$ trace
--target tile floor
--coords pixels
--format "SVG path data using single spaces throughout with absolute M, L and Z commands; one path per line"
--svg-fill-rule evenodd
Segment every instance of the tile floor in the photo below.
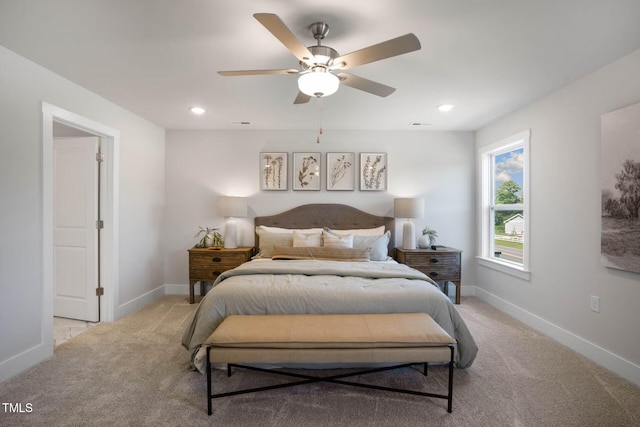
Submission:
M 57 346 L 91 328 L 98 324 L 96 323 L 59 317 L 54 317 L 54 346 Z

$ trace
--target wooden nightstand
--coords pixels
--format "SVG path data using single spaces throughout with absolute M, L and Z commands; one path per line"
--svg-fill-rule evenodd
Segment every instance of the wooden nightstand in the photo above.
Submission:
M 197 248 L 195 247 L 188 250 L 189 254 L 189 277 L 190 289 L 189 300 L 190 304 L 194 304 L 194 289 L 196 282 L 200 281 L 200 293 L 203 297 L 205 293 L 205 283 L 209 281 L 213 281 L 223 272 L 236 267 L 249 260 L 253 254 L 253 247 L 241 247 L 234 249 L 229 249 L 223 248 L 219 249 L 209 248 Z
M 460 304 L 461 286 L 461 251 L 453 248 L 434 249 L 406 249 L 396 248 L 396 258 L 398 262 L 405 264 L 424 273 L 437 282 L 444 281 L 444 290 L 447 294 L 449 281 L 453 282 L 456 286 L 456 292 L 455 303 Z

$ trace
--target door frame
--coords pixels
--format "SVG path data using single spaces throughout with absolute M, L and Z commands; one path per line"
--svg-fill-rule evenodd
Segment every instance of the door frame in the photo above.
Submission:
M 110 322 L 115 320 L 116 305 L 119 297 L 119 247 L 118 243 L 119 217 L 119 151 L 120 131 L 48 103 L 42 101 L 42 175 L 43 197 L 42 210 L 43 232 L 42 300 L 43 314 L 42 323 L 43 343 L 46 347 L 50 344 L 53 352 L 53 274 L 54 270 L 53 255 L 53 125 L 54 121 L 94 134 L 101 138 L 104 159 L 101 183 L 101 212 L 105 225 L 101 232 L 100 247 L 100 281 L 105 293 L 100 300 L 101 321 Z

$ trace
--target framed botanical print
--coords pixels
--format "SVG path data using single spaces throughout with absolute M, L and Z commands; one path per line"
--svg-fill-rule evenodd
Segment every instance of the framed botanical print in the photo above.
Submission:
M 260 154 L 260 179 L 261 181 L 260 190 L 287 190 L 287 174 L 288 168 L 287 164 L 288 156 L 286 152 L 264 152 Z
M 360 190 L 365 191 L 385 191 L 387 187 L 387 153 L 360 153 Z
M 303 152 L 299 153 L 293 153 L 293 170 L 292 174 L 293 190 L 320 190 L 321 185 L 320 176 L 320 166 L 321 164 L 320 153 L 316 152 Z
M 340 152 L 336 153 L 327 153 L 326 158 L 326 190 L 354 190 L 356 171 L 357 168 L 355 158 L 355 153 L 349 152 Z

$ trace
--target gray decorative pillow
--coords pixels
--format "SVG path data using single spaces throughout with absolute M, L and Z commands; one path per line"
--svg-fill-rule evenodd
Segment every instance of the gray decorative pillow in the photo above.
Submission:
M 388 245 L 390 237 L 390 231 L 386 231 L 382 236 L 373 235 L 369 236 L 363 235 L 354 235 L 353 246 L 355 248 L 371 248 L 370 257 L 370 261 L 385 261 L 388 256 Z

